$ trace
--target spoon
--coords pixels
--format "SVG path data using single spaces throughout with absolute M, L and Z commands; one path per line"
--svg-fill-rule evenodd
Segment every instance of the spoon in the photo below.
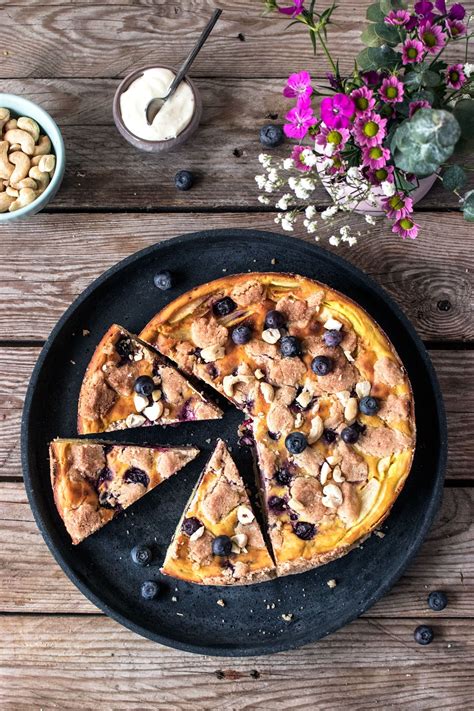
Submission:
M 181 66 L 169 88 L 167 94 L 163 97 L 158 97 L 151 100 L 146 109 L 146 117 L 148 125 L 152 124 L 156 116 L 161 109 L 163 105 L 174 93 L 193 63 L 199 52 L 207 39 L 218 19 L 222 13 L 222 9 L 217 8 L 214 12 L 206 27 L 203 30 L 195 45 Z

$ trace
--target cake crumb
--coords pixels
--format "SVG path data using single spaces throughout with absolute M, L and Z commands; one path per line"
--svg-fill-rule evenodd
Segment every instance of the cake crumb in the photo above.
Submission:
M 204 441 L 208 444 L 212 443 L 211 442 L 211 438 L 209 438 Z
M 293 618 L 293 614 L 291 613 L 283 613 L 281 616 L 283 620 L 287 622 L 291 622 Z
M 223 268 L 222 271 L 223 272 L 225 272 L 223 273 L 227 272 L 227 268 Z
M 70 362 L 73 366 L 74 365 L 77 363 L 73 360 L 70 360 Z
M 277 261 L 276 258 L 272 258 L 271 260 L 271 264 L 274 265 L 278 262 Z
M 218 599 L 217 601 L 217 605 L 222 606 L 220 607 L 225 607 L 226 603 L 225 602 L 223 599 Z
M 177 597 L 173 595 L 171 598 L 171 601 L 175 603 L 178 601 Z
M 386 534 L 383 532 L 379 530 L 374 531 L 374 533 L 377 537 L 381 538 L 381 539 L 385 537 Z
M 182 616 L 180 617 L 184 616 L 184 614 L 180 612 L 177 612 L 176 615 L 178 616 Z
M 84 337 L 90 335 L 90 330 L 86 329 L 83 329 L 82 332 L 82 334 Z
M 330 589 L 334 589 L 336 587 L 337 583 L 335 579 L 331 579 L 327 581 L 327 585 Z

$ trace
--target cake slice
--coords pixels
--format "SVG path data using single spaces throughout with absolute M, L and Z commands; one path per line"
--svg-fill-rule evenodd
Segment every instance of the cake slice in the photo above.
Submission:
M 121 511 L 135 502 L 156 486 L 176 473 L 197 456 L 200 450 L 192 447 L 152 447 L 106 443 L 97 440 L 57 439 L 50 444 L 50 463 L 51 481 L 55 504 L 73 543 L 77 544 L 103 526 Z
M 178 370 L 166 363 L 158 353 L 120 326 L 113 324 L 97 346 L 85 374 L 80 393 L 78 411 L 78 433 L 83 434 L 103 432 L 159 424 L 163 425 L 192 420 L 206 420 L 222 418 L 222 410 L 204 398 Z
M 190 582 L 211 585 L 243 585 L 265 581 L 275 576 L 275 567 L 254 514 L 243 482 L 224 442 L 219 440 L 210 460 L 199 479 L 189 501 L 167 552 L 162 570 L 164 574 Z

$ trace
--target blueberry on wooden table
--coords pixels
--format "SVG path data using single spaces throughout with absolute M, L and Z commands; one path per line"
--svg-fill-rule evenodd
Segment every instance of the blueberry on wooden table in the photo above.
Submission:
M 428 599 L 428 604 L 431 609 L 435 611 L 441 611 L 447 606 L 448 602 L 447 596 L 444 592 L 440 591 L 434 591 L 429 594 Z
M 301 355 L 301 348 L 299 340 L 293 336 L 286 336 L 280 339 L 280 352 L 283 357 L 296 357 Z
M 281 125 L 269 124 L 264 126 L 260 130 L 260 141 L 262 145 L 268 148 L 273 148 L 278 146 L 282 144 L 284 140 L 284 134 Z
M 252 331 L 251 327 L 245 324 L 241 324 L 236 327 L 232 330 L 231 337 L 233 342 L 238 345 L 243 345 L 247 343 L 251 340 L 252 336 Z
M 361 399 L 359 403 L 359 410 L 365 415 L 369 416 L 374 415 L 378 412 L 380 408 L 379 401 L 374 397 L 370 396 L 366 396 Z
M 155 384 L 152 378 L 149 376 L 144 375 L 137 378 L 134 384 L 134 389 L 137 393 L 146 397 L 150 396 L 155 388 Z
M 163 270 L 154 276 L 154 283 L 155 287 L 161 290 L 167 290 L 173 287 L 173 278 L 171 272 L 167 270 Z
M 215 316 L 221 317 L 226 316 L 233 312 L 236 308 L 236 303 L 229 297 L 224 297 L 213 304 L 213 311 Z
M 177 189 L 184 191 L 190 190 L 194 183 L 194 176 L 190 171 L 186 170 L 180 170 L 175 176 L 175 185 Z
M 279 311 L 275 310 L 271 310 L 266 313 L 264 325 L 265 329 L 274 328 L 282 328 L 285 324 L 285 318 L 283 313 Z
M 213 555 L 220 556 L 229 556 L 232 550 L 232 542 L 229 536 L 224 535 L 220 535 L 213 539 L 212 544 L 212 551 Z
M 332 359 L 323 355 L 319 355 L 321 356 L 317 356 L 312 360 L 311 367 L 314 373 L 319 376 L 324 376 L 330 373 L 333 369 L 333 363 Z
M 141 590 L 141 595 L 143 599 L 147 600 L 151 600 L 157 597 L 159 590 L 159 586 L 157 582 L 153 581 L 146 581 L 142 583 Z
M 306 448 L 308 443 L 306 438 L 304 434 L 300 432 L 292 432 L 286 437 L 285 441 L 285 445 L 288 451 L 293 454 L 301 454 Z
M 137 544 L 131 551 L 131 557 L 133 562 L 138 565 L 142 566 L 146 566 L 151 562 L 152 558 L 152 553 L 149 547 L 143 545 Z
M 427 645 L 431 643 L 434 637 L 434 633 L 432 628 L 427 625 L 419 625 L 414 632 L 414 638 L 417 643 L 421 645 Z

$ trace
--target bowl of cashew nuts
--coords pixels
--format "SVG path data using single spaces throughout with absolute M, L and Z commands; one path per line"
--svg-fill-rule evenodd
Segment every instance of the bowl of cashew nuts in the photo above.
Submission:
M 0 93 L 0 223 L 32 215 L 43 209 L 56 193 L 63 179 L 65 167 L 65 155 L 64 144 L 60 130 L 50 115 L 38 105 L 22 97 L 12 94 Z

